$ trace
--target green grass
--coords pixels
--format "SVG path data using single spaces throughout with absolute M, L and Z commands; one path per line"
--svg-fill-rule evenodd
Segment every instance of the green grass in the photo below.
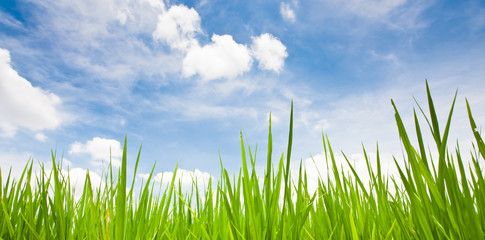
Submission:
M 14 179 L 10 173 L 6 176 L 0 175 L 0 238 L 5 239 L 483 239 L 485 227 L 485 183 L 480 163 L 485 157 L 485 145 L 474 121 L 468 101 L 467 108 L 470 125 L 476 141 L 473 145 L 474 152 L 462 155 L 458 146 L 453 150 L 449 150 L 447 142 L 455 100 L 452 105 L 445 125 L 441 132 L 430 91 L 426 84 L 428 99 L 428 114 L 418 105 L 420 111 L 424 116 L 438 150 L 437 160 L 426 150 L 416 112 L 414 116 L 417 145 L 412 144 L 409 137 L 411 133 L 406 130 L 394 102 L 396 124 L 404 149 L 404 165 L 400 165 L 395 161 L 399 174 L 396 178 L 383 176 L 378 148 L 376 159 L 370 159 L 364 148 L 364 153 L 370 180 L 364 183 L 346 158 L 350 172 L 346 173 L 338 166 L 329 139 L 323 134 L 322 139 L 326 161 L 331 167 L 333 177 L 319 178 L 317 191 L 309 191 L 306 173 L 301 163 L 297 178 L 291 178 L 289 170 L 292 144 L 293 105 L 291 109 L 287 154 L 282 153 L 273 163 L 272 149 L 271 114 L 269 123 L 267 164 L 261 185 L 255 170 L 256 152 L 245 144 L 241 133 L 241 146 L 242 166 L 238 174 L 231 176 L 221 163 L 221 175 L 218 181 L 212 178 L 205 189 L 200 190 L 194 178 L 191 193 L 183 194 L 181 183 L 176 180 L 177 166 L 168 186 L 157 195 L 154 190 L 153 168 L 146 182 L 142 183 L 139 194 L 134 194 L 135 179 L 127 186 L 126 136 L 123 152 L 122 165 L 117 175 L 109 168 L 100 185 L 92 186 L 88 170 L 80 199 L 75 198 L 68 174 L 63 174 L 57 156 L 52 152 L 53 169 L 49 172 L 42 164 L 40 174 L 33 173 L 33 161 L 29 161 L 19 179 Z M 140 157 L 138 152 L 134 172 L 135 177 Z M 470 166 L 464 166 L 464 158 L 470 159 Z M 370 168 L 373 161 L 377 162 L 377 169 Z

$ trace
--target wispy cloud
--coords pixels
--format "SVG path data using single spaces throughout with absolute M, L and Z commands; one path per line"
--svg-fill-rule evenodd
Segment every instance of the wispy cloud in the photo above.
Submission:
M 355 0 L 346 0 L 344 1 L 338 1 L 347 11 L 351 12 L 360 16 L 371 18 L 378 18 L 384 16 L 388 14 L 392 11 L 406 3 L 406 0 L 391 0 L 387 1 L 373 0 L 369 1 Z
M 47 140 L 47 136 L 43 133 L 36 133 L 35 136 L 36 139 L 41 142 L 45 142 Z
M 39 27 L 31 30 L 31 34 L 48 45 L 52 42 L 56 42 L 56 46 L 51 51 L 58 57 L 57 61 L 63 62 L 67 68 L 79 71 L 91 79 L 100 79 L 121 82 L 129 82 L 141 74 L 162 76 L 167 73 L 178 72 L 181 60 L 173 61 L 177 54 L 166 53 L 163 48 L 155 46 L 153 42 L 145 40 L 156 30 L 158 16 L 165 11 L 163 2 L 155 3 L 148 1 L 98 1 L 90 3 L 84 2 L 59 1 L 54 3 L 47 3 L 43 1 L 33 1 L 34 6 L 40 10 L 33 12 L 33 20 L 39 23 Z M 80 82 L 86 86 L 90 82 Z
M 22 23 L 10 15 L 1 10 L 0 11 L 0 24 L 3 24 L 9 27 L 16 28 L 14 29 L 18 29 L 22 27 Z
M 294 11 L 291 7 L 290 4 L 282 2 L 280 5 L 280 13 L 282 16 L 284 20 L 291 22 L 295 22 L 296 18 L 296 15 Z
M 204 102 L 197 98 L 193 99 L 188 99 L 181 97 L 165 96 L 161 101 L 157 108 L 162 111 L 174 114 L 176 119 L 183 121 L 197 121 L 209 119 L 219 119 L 247 117 L 254 118 L 256 117 L 258 113 L 257 109 L 251 107 L 235 106 L 224 104 L 220 102 Z
M 325 1 L 320 1 L 309 10 L 313 13 L 304 16 L 307 18 L 324 20 L 325 28 L 330 29 L 336 28 L 337 31 L 342 29 L 342 27 L 350 30 L 350 33 L 364 33 L 376 28 L 380 29 L 383 24 L 386 28 L 401 31 L 405 31 L 422 29 L 428 26 L 430 21 L 421 15 L 425 10 L 431 7 L 436 2 L 433 0 L 418 1 L 414 0 L 399 0 L 385 1 L 373 0 L 369 1 L 353 0 L 335 1 L 337 0 L 327 0 Z M 334 22 L 333 20 L 339 20 Z
M 399 63 L 399 58 L 394 54 L 393 53 L 381 54 L 378 53 L 373 50 L 370 51 L 371 56 L 372 56 L 376 59 L 386 61 L 391 63 L 394 64 L 398 65 Z

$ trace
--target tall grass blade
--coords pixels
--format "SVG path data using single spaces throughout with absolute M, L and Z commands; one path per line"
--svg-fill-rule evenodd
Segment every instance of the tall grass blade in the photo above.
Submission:
M 127 175 L 126 171 L 127 159 L 127 136 L 125 136 L 123 151 L 122 158 L 121 173 L 119 177 L 117 188 L 116 203 L 116 215 L 115 222 L 116 220 L 115 229 L 115 239 L 121 240 L 125 239 L 125 224 L 126 218 L 125 220 L 126 202 L 126 181 Z

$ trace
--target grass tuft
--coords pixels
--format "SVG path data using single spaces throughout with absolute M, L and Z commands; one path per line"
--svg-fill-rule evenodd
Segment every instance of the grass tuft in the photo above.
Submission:
M 476 150 L 463 155 L 458 144 L 454 150 L 449 150 L 447 141 L 456 99 L 456 92 L 445 125 L 441 130 L 428 83 L 426 83 L 428 114 L 417 104 L 419 110 L 425 119 L 438 150 L 438 155 L 435 160 L 425 147 L 417 114 L 414 110 L 414 132 L 407 132 L 395 102 L 390 100 L 395 112 L 396 124 L 404 150 L 404 165 L 399 165 L 394 157 L 399 176 L 383 176 L 378 145 L 375 159 L 371 159 L 363 147 L 369 178 L 367 183 L 358 174 L 347 157 L 343 155 L 350 169 L 348 174 L 338 165 L 328 137 L 322 133 L 322 139 L 327 171 L 334 173 L 325 178 L 319 174 L 317 190 L 310 192 L 306 171 L 300 162 L 297 180 L 292 181 L 290 166 L 293 132 L 293 101 L 291 106 L 287 153 L 282 153 L 273 166 L 271 113 L 269 119 L 267 163 L 261 185 L 255 169 L 257 148 L 253 152 L 240 133 L 242 166 L 238 174 L 230 175 L 221 162 L 221 175 L 219 180 L 210 179 L 206 189 L 199 189 L 197 179 L 193 179 L 191 191 L 184 193 L 177 177 L 177 164 L 169 183 L 159 194 L 155 194 L 153 176 L 155 164 L 138 194 L 134 194 L 135 179 L 127 186 L 127 139 L 125 135 L 121 168 L 116 176 L 111 165 L 99 186 L 93 186 L 88 170 L 85 177 L 83 190 L 80 198 L 75 198 L 69 175 L 63 169 L 55 153 L 51 151 L 52 171 L 46 170 L 41 163 L 39 173 L 33 172 L 33 159 L 29 160 L 19 179 L 14 179 L 9 171 L 7 176 L 0 175 L 0 239 L 387 239 L 483 239 L 485 235 L 485 181 L 480 165 L 485 155 L 485 145 L 472 115 L 471 106 L 466 102 L 471 129 L 476 141 L 472 146 Z M 133 169 L 135 177 L 140 158 L 141 146 Z M 411 143 L 409 134 L 416 134 L 418 145 Z M 377 169 L 370 167 L 375 160 Z

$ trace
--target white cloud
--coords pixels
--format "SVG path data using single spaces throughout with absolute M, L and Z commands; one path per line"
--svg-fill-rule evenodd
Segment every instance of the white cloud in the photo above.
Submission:
M 289 4 L 285 3 L 282 2 L 280 5 L 280 12 L 284 20 L 291 22 L 295 22 L 296 18 L 294 11 Z
M 38 141 L 45 142 L 47 140 L 47 136 L 43 133 L 39 132 L 41 133 L 36 133 L 35 137 Z
M 34 158 L 31 153 L 9 152 L 0 152 L 0 170 L 2 176 L 7 176 L 11 170 L 11 178 L 18 181 L 22 175 L 23 171 L 27 166 L 27 164 L 32 163 L 32 171 L 31 184 L 32 190 L 35 190 L 37 184 L 36 180 L 42 172 L 41 164 L 44 166 L 45 176 L 48 177 L 52 172 L 52 160 L 44 161 Z M 76 200 L 80 198 L 84 187 L 84 183 L 86 175 L 86 170 L 82 168 L 71 168 L 67 167 L 72 164 L 66 159 L 62 159 L 62 164 L 63 168 L 60 173 L 61 173 L 63 177 L 67 178 L 69 169 L 70 186 L 75 189 L 75 198 Z M 92 188 L 94 189 L 98 187 L 102 180 L 98 173 L 91 171 L 89 172 Z M 60 164 L 60 158 L 55 161 Z M 49 191 L 49 195 L 53 194 L 53 191 Z
M 328 161 L 328 170 L 327 167 L 327 162 L 324 151 L 317 154 L 312 158 L 308 158 L 302 161 L 302 168 L 306 171 L 309 191 L 312 192 L 316 190 L 318 186 L 318 180 L 320 179 L 326 182 L 328 177 L 333 181 L 334 177 L 332 166 L 331 156 L 327 155 Z M 359 152 L 355 153 L 345 154 L 354 169 L 363 183 L 365 187 L 369 187 L 368 183 L 370 179 L 364 154 Z M 391 154 L 386 152 L 380 152 L 381 168 L 383 176 L 394 176 L 399 183 L 399 175 Z M 334 152 L 335 162 L 340 174 L 350 175 L 354 179 L 356 179 L 342 154 Z M 376 152 L 367 151 L 371 149 L 366 149 L 370 164 L 375 174 L 377 171 L 377 156 Z M 299 162 L 295 162 L 291 165 L 292 181 L 298 181 L 299 166 Z M 397 156 L 397 160 L 399 163 L 403 160 Z
M 241 74 L 250 70 L 252 63 L 252 59 L 249 50 L 245 45 L 236 43 L 230 35 L 221 35 L 214 34 L 212 37 L 212 43 L 206 45 L 202 47 L 194 47 L 189 50 L 183 61 L 183 75 L 189 77 L 198 74 L 201 76 L 204 81 L 207 81 L 220 78 L 233 78 Z
M 68 170 L 62 169 L 62 173 L 66 178 L 69 174 L 70 183 L 70 187 L 74 188 L 74 196 L 77 201 L 82 195 L 84 188 L 84 182 L 85 184 L 87 170 L 82 168 L 73 168 Z M 101 181 L 101 177 L 96 172 L 90 171 L 89 170 L 89 174 L 91 185 L 91 187 L 93 191 L 100 185 Z
M 17 180 L 19 179 L 23 171 L 29 160 L 32 156 L 32 154 L 27 152 L 0 152 L 0 168 L 3 179 L 8 175 L 10 170 L 11 170 L 11 176 Z M 34 164 L 34 170 L 38 170 L 38 165 Z M 37 163 L 35 160 L 34 163 Z
M 198 46 L 198 42 L 195 38 L 195 33 L 201 32 L 200 23 L 200 16 L 193 8 L 189 8 L 183 5 L 176 5 L 178 6 L 173 6 L 167 11 L 159 15 L 156 29 L 153 33 L 153 38 L 169 45 L 173 49 L 184 51 L 186 51 L 193 47 Z
M 271 70 L 276 72 L 280 72 L 284 65 L 284 61 L 288 54 L 286 51 L 286 46 L 281 43 L 277 38 L 268 33 L 264 33 L 258 37 L 252 37 L 253 41 L 251 51 L 253 55 L 259 62 L 258 68 L 266 70 Z
M 31 83 L 24 78 L 18 75 L 17 71 L 13 69 L 10 63 L 10 54 L 8 50 L 0 48 L 0 135 L 11 137 L 15 135 L 18 127 L 26 128 L 35 131 L 47 129 L 55 129 L 63 122 L 63 116 L 58 108 L 61 104 L 61 99 L 56 95 L 45 91 L 38 87 L 33 87 Z
M 70 167 L 72 164 L 73 163 L 69 160 L 65 158 L 62 158 L 62 162 L 63 166 Z
M 8 152 L 0 152 L 0 168 L 2 176 L 7 176 L 11 170 L 11 177 L 17 181 L 18 181 L 22 174 L 28 163 L 32 163 L 32 173 L 31 182 L 32 190 L 34 190 L 37 183 L 36 178 L 40 177 L 42 170 L 40 163 L 44 166 L 45 176 L 49 176 L 52 172 L 52 161 L 50 160 L 46 162 L 32 157 L 32 154 L 28 153 Z M 67 160 L 63 158 L 62 162 L 63 168 L 61 171 L 62 176 L 67 177 L 69 169 L 69 175 L 71 187 L 75 189 L 75 198 L 76 200 L 80 198 L 84 187 L 84 183 L 86 175 L 86 170 L 82 168 L 69 168 L 67 167 L 72 164 Z M 101 182 L 101 176 L 95 172 L 91 171 L 89 172 L 92 188 L 95 189 Z M 48 193 L 53 195 L 53 190 Z
M 167 11 L 159 15 L 156 29 L 152 35 L 154 39 L 166 44 L 173 50 L 181 51 L 184 55 L 182 66 L 182 72 L 183 76 L 188 77 L 199 75 L 205 83 L 206 81 L 223 78 L 230 79 L 234 78 L 250 70 L 253 62 L 251 53 L 246 45 L 235 42 L 231 35 L 221 35 L 213 34 L 211 38 L 212 42 L 202 46 L 196 38 L 196 33 L 202 33 L 200 25 L 200 17 L 196 10 L 187 7 L 183 5 L 171 6 Z M 282 68 L 284 64 L 284 58 L 287 58 L 286 48 L 280 41 L 269 34 L 264 34 L 259 37 L 255 38 L 254 50 L 254 55 L 260 62 L 259 66 L 263 69 L 279 72 Z M 292 14 L 294 19 L 294 14 L 290 8 Z
M 204 194 L 204 192 L 207 188 L 209 183 L 209 179 L 213 178 L 212 179 L 212 184 L 216 183 L 217 179 L 209 173 L 201 171 L 198 169 L 194 169 L 194 171 L 190 171 L 185 169 L 178 168 L 177 173 L 175 179 L 175 186 L 179 186 L 178 185 L 180 181 L 183 193 L 180 194 L 189 192 L 189 194 L 192 189 L 192 185 L 197 179 L 197 184 L 200 194 Z M 164 187 L 168 186 L 173 177 L 173 171 L 167 171 L 165 172 L 160 172 L 155 175 L 152 179 L 158 182 L 162 181 L 161 182 Z M 150 174 L 137 174 L 139 178 L 147 180 Z
M 70 147 L 69 154 L 73 155 L 76 154 L 88 154 L 91 156 L 93 165 L 97 166 L 109 163 L 110 159 L 110 152 L 111 154 L 111 159 L 113 167 L 122 165 L 120 159 L 122 155 L 122 151 L 120 142 L 116 140 L 97 137 L 92 138 L 94 139 L 88 141 L 84 144 L 79 142 L 74 142 Z

